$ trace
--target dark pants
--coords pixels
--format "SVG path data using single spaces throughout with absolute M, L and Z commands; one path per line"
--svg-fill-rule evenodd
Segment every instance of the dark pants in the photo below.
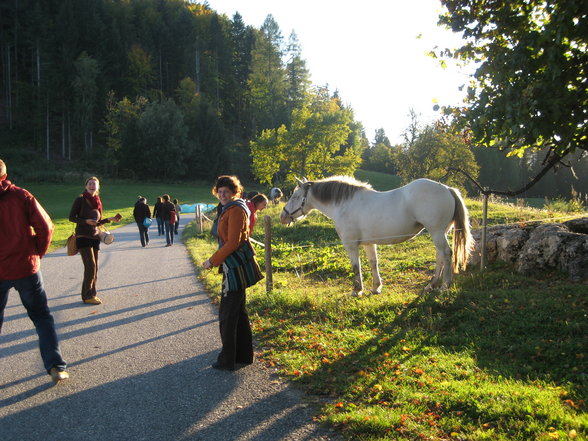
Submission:
M 164 234 L 164 230 L 163 219 L 159 217 L 157 217 L 156 220 L 158 228 L 158 235 L 160 236 Z
M 176 219 L 176 221 L 174 225 L 174 234 L 178 235 L 179 221 L 179 215 Z
M 174 227 L 168 220 L 164 221 L 164 228 L 166 239 L 167 244 L 170 245 L 174 243 L 174 236 L 173 229 Z
M 221 297 L 219 312 L 219 324 L 222 346 L 222 350 L 218 357 L 218 362 L 230 368 L 234 368 L 236 363 L 242 363 L 249 364 L 253 362 L 253 355 L 252 334 L 248 316 L 245 305 L 246 301 L 245 291 L 230 291 Z
M 89 247 L 85 247 L 83 248 L 79 248 L 79 252 L 82 258 L 84 266 L 84 275 L 82 285 L 81 294 L 82 300 L 89 299 L 95 297 L 97 293 L 96 289 L 96 285 L 98 268 L 99 248 Z
M 67 364 L 62 358 L 53 319 L 47 304 L 47 296 L 43 286 L 43 281 L 40 272 L 22 279 L 14 280 L 0 280 L 0 332 L 1 332 L 4 314 L 10 288 L 14 287 L 20 295 L 21 301 L 36 329 L 39 339 L 39 346 L 44 367 L 48 373 L 51 368 L 56 367 L 60 370 L 65 370 Z
M 140 237 L 141 244 L 144 248 L 149 242 L 149 239 L 148 228 L 146 227 L 142 224 L 137 224 L 138 226 Z

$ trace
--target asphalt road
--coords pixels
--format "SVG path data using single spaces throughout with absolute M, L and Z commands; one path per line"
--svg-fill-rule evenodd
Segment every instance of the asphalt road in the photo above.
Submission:
M 0 437 L 1 441 L 132 440 L 253 440 L 257 441 L 296 440 L 337 440 L 340 436 L 312 422 L 313 409 L 304 394 L 280 380 L 275 373 L 258 362 L 234 372 L 218 371 L 210 367 L 220 348 L 216 307 L 212 304 L 196 278 L 194 267 L 184 246 L 178 241 L 173 247 L 165 247 L 164 237 L 157 237 L 157 228 L 150 228 L 151 242 L 145 249 L 141 247 L 136 226 L 132 224 L 115 230 L 116 240 L 111 246 L 102 245 L 98 279 L 98 295 L 105 302 L 98 306 L 82 304 L 79 294 L 83 270 L 80 255 L 69 257 L 62 248 L 42 259 L 41 271 L 49 298 L 49 305 L 55 319 L 63 355 L 69 365 L 70 379 L 55 386 L 43 369 L 36 334 L 15 290 L 10 292 L 0 344 Z M 191 215 L 182 215 L 181 227 L 191 219 Z

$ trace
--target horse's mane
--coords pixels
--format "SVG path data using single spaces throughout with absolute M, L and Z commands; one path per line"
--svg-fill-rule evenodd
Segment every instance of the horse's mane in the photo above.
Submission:
M 372 189 L 371 185 L 367 183 L 359 181 L 349 176 L 333 176 L 317 181 L 313 181 L 311 187 L 312 195 L 322 202 L 327 203 L 331 202 L 338 203 L 350 199 L 358 190 Z

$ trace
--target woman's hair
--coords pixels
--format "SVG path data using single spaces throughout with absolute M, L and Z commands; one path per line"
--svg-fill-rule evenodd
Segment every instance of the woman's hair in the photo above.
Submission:
M 170 200 L 170 196 L 168 194 L 164 194 L 162 197 L 163 201 L 168 202 Z
M 259 193 L 252 198 L 251 197 L 251 202 L 256 205 L 264 201 L 268 203 L 268 199 L 265 194 Z
M 158 196 L 157 198 L 157 202 L 162 202 L 162 197 Z
M 84 188 L 85 188 L 90 180 L 94 180 L 96 181 L 98 185 L 98 190 L 97 188 L 96 194 L 99 194 L 100 182 L 98 178 L 94 176 L 91 177 L 90 177 L 85 181 Z
M 178 204 L 179 202 L 177 198 L 176 197 L 173 201 L 174 204 Z
M 217 196 L 218 189 L 222 187 L 226 187 L 230 189 L 237 197 L 240 197 L 243 191 L 243 187 L 240 182 L 237 176 L 231 175 L 224 175 L 218 177 L 215 184 L 212 189 L 212 195 Z

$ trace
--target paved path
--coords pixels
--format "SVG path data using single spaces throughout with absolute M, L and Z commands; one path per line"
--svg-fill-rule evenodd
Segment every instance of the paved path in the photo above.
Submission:
M 70 380 L 55 387 L 44 372 L 37 346 L 37 337 L 16 292 L 12 289 L 6 310 L 3 333 L 0 337 L 0 437 L 1 441 L 132 440 L 253 440 L 258 441 L 339 439 L 337 435 L 312 422 L 312 410 L 305 402 L 303 394 L 280 381 L 272 372 L 257 362 L 235 372 L 216 371 L 210 367 L 220 347 L 216 309 L 195 277 L 194 268 L 184 246 L 180 243 L 165 248 L 165 238 L 152 235 L 149 247 L 141 248 L 136 227 L 132 224 L 115 230 L 116 240 L 111 246 L 102 246 L 98 285 L 99 295 L 105 304 L 97 306 L 82 304 L 79 294 L 83 266 L 79 256 L 68 257 L 62 248 L 42 259 L 42 273 L 58 329 L 63 355 L 69 364 Z M 182 227 L 191 217 L 183 215 Z

